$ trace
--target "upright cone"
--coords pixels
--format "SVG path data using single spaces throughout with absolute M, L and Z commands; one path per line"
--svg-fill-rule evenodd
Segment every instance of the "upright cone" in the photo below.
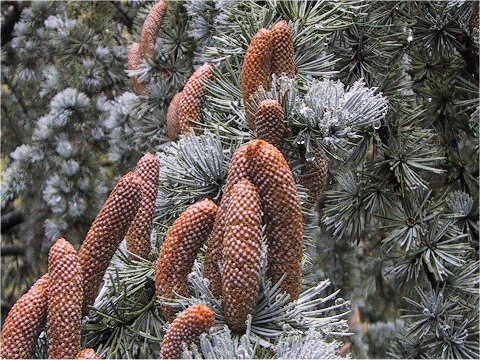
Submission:
M 301 210 L 301 204 L 292 173 L 285 159 L 280 151 L 272 145 L 262 140 L 253 140 L 247 144 L 247 155 L 250 160 L 251 181 L 258 187 L 266 224 L 267 224 L 268 258 L 268 274 L 275 284 L 285 273 L 285 278 L 281 285 L 282 289 L 290 295 L 292 300 L 298 298 L 301 288 L 302 272 L 303 238 L 303 218 Z
M 125 236 L 130 225 L 140 205 L 141 198 L 142 180 L 135 174 L 130 172 L 121 178 L 109 196 L 93 223 L 79 251 L 79 255 L 83 276 L 84 304 L 84 311 L 86 311 L 87 306 L 93 304 L 106 270 L 118 246 Z
M 79 259 L 77 253 L 71 244 L 62 238 L 57 240 L 50 250 L 48 260 L 49 281 L 47 289 L 48 299 L 47 328 L 48 352 L 49 358 L 56 359 L 66 359 L 75 358 L 80 349 L 82 308 L 83 299 L 82 276 Z
M 293 41 L 293 36 L 286 20 L 281 20 L 271 28 L 273 43 L 272 73 L 279 75 L 285 75 L 291 78 L 295 78 L 296 74 L 295 53 Z
M 183 90 L 176 94 L 170 103 L 167 114 L 167 135 L 172 140 L 177 140 L 180 134 L 187 133 L 192 128 L 191 121 L 201 122 L 202 118 L 202 109 L 205 96 L 204 81 L 213 78 L 213 73 L 212 66 L 207 63 L 203 63 L 190 77 L 186 83 Z
M 141 33 L 141 40 L 140 45 L 142 56 L 145 58 L 153 58 L 155 51 L 155 47 L 157 34 L 161 26 L 166 13 L 167 8 L 167 4 L 163 1 L 159 1 L 154 4 L 146 18 L 143 25 Z
M 182 98 L 182 92 L 178 92 L 172 99 L 169 105 L 167 113 L 167 120 L 166 124 L 167 132 L 167 136 L 172 140 L 178 140 L 179 136 L 181 133 L 180 128 L 180 124 L 178 114 L 178 109 L 180 102 Z
M 223 245 L 225 230 L 220 229 L 221 224 L 225 227 L 225 213 L 222 209 L 229 200 L 229 190 L 244 177 L 258 187 L 264 219 L 267 226 L 268 252 L 268 274 L 274 283 L 279 281 L 285 273 L 285 278 L 281 284 L 282 289 L 290 295 L 292 301 L 300 295 L 302 272 L 303 234 L 303 220 L 300 201 L 292 173 L 281 152 L 272 145 L 262 140 L 253 140 L 237 149 L 230 164 L 230 169 L 224 189 L 226 200 L 222 199 L 219 214 L 223 218 L 217 219 L 209 243 L 209 249 L 206 257 L 205 276 L 211 281 L 212 293 L 217 285 L 219 271 L 213 265 L 222 261 L 222 253 Z
M 205 278 L 209 280 L 209 288 L 214 296 L 219 297 L 222 291 L 222 283 L 221 272 L 219 266 L 222 260 L 223 244 L 223 239 L 226 223 L 226 215 L 229 205 L 229 191 L 236 182 L 247 177 L 248 173 L 246 151 L 246 147 L 240 147 L 234 154 L 229 170 L 227 181 L 223 189 L 224 194 L 222 197 L 213 228 L 208 241 L 207 251 L 204 259 L 203 270 Z
M 252 313 L 257 300 L 260 284 L 262 216 L 258 191 L 256 187 L 244 178 L 234 185 L 230 193 L 230 201 L 226 216 L 225 229 L 223 245 L 223 262 L 222 285 L 223 303 L 226 322 L 230 328 L 236 331 L 243 331 L 246 326 L 247 315 Z
M 247 124 L 251 129 L 255 129 L 254 119 L 254 115 L 251 111 L 251 102 L 250 98 L 257 90 L 260 85 L 266 90 L 270 89 L 269 86 L 271 71 L 271 67 L 273 46 L 272 35 L 271 31 L 266 29 L 260 29 L 254 36 L 252 39 L 245 56 L 242 68 L 241 78 L 244 104 L 245 104 Z
M 286 132 L 286 129 L 284 121 L 284 112 L 280 104 L 275 100 L 268 99 L 261 102 L 258 107 L 255 116 L 255 127 L 257 138 L 268 142 L 280 149 L 282 144 L 282 139 Z
M 151 248 L 150 239 L 153 217 L 155 209 L 159 180 L 159 162 L 155 155 L 151 153 L 147 153 L 139 160 L 134 172 L 142 181 L 141 198 L 141 202 L 137 212 L 127 232 L 127 249 L 132 253 L 143 258 L 148 258 Z M 132 254 L 128 256 L 132 259 Z
M 141 51 L 139 43 L 134 42 L 131 46 L 129 51 L 128 58 L 128 70 L 137 70 L 141 64 L 142 58 Z M 132 85 L 136 94 L 139 95 L 143 95 L 145 90 L 145 85 L 139 81 L 138 76 L 131 76 Z
M 28 291 L 18 299 L 10 310 L 2 328 L 0 344 L 0 358 L 5 359 L 25 359 L 32 358 L 36 342 L 41 330 L 42 325 L 44 324 L 47 312 L 47 288 L 49 280 L 48 273 L 39 279 Z
M 182 352 L 182 344 L 198 343 L 200 334 L 208 331 L 214 324 L 215 320 L 214 314 L 211 308 L 205 305 L 197 304 L 189 307 L 180 313 L 170 325 L 162 341 L 160 357 L 163 359 L 177 359 L 181 358 Z
M 182 96 L 179 103 L 178 112 L 178 117 L 180 132 L 183 134 L 187 132 L 191 129 L 191 120 L 197 121 L 197 122 L 202 120 L 202 108 L 205 97 L 205 93 L 203 81 L 210 79 L 213 77 L 212 65 L 205 63 L 200 67 L 191 75 L 182 91 Z
M 317 148 L 314 148 L 311 156 L 314 158 L 309 161 L 306 161 L 302 169 L 300 183 L 308 189 L 308 193 L 313 202 L 315 202 L 320 194 L 324 189 L 327 183 L 328 179 L 328 169 L 329 165 L 328 160 L 324 154 Z
M 188 207 L 175 221 L 169 230 L 162 245 L 159 258 L 157 262 L 155 280 L 157 296 L 172 298 L 175 292 L 181 295 L 188 295 L 187 277 L 191 270 L 195 260 L 201 247 L 207 239 L 211 231 L 217 211 L 217 205 L 207 198 Z M 162 306 L 162 313 L 169 321 L 173 320 L 175 313 L 170 307 Z

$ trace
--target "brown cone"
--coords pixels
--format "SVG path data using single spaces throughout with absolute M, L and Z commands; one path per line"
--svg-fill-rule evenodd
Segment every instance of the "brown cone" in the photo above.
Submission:
M 159 162 L 155 155 L 151 153 L 146 153 L 138 162 L 134 172 L 142 180 L 141 201 L 140 206 L 128 230 L 127 237 L 127 249 L 132 253 L 145 259 L 149 256 L 151 248 L 150 239 L 153 217 L 156 205 L 156 200 L 159 181 Z M 134 258 L 130 253 L 128 258 Z
M 230 164 L 230 169 L 224 189 L 228 201 L 229 191 L 231 187 L 243 177 L 248 179 L 258 188 L 265 221 L 267 225 L 268 249 L 268 274 L 274 283 L 279 281 L 283 274 L 287 275 L 281 286 L 284 291 L 291 295 L 291 300 L 297 299 L 301 288 L 302 270 L 303 234 L 303 220 L 300 201 L 292 173 L 285 159 L 279 150 L 272 145 L 262 140 L 253 140 L 237 149 Z M 222 252 L 216 249 L 222 249 L 224 232 L 220 229 L 216 234 L 216 225 L 208 244 L 213 248 L 206 252 L 209 256 L 205 275 L 215 287 L 218 277 L 218 269 L 213 268 L 212 264 L 216 264 L 222 260 Z M 219 224 L 225 226 L 225 219 L 218 219 Z M 220 212 L 222 210 L 224 199 L 222 199 Z
M 84 304 L 84 311 L 86 311 L 87 305 L 91 305 L 94 301 L 106 270 L 118 246 L 125 236 L 129 226 L 133 219 L 140 205 L 141 197 L 142 181 L 136 174 L 129 172 L 121 178 L 109 196 L 93 223 L 79 251 L 80 262 L 83 274 Z
M 79 352 L 76 357 L 77 360 L 88 360 L 92 359 L 97 360 L 101 360 L 101 358 L 94 350 L 90 348 L 86 348 Z
M 284 113 L 280 104 L 275 100 L 267 99 L 260 103 L 255 114 L 255 127 L 257 138 L 268 142 L 280 149 L 281 147 L 282 139 L 286 131 L 284 120 Z
M 300 183 L 308 189 L 308 193 L 311 199 L 315 201 L 324 189 L 327 183 L 328 179 L 328 159 L 322 153 L 319 149 L 315 148 L 313 152 L 314 159 L 311 161 L 307 161 L 302 170 L 301 180 Z
M 155 46 L 157 34 L 162 24 L 167 8 L 167 4 L 162 1 L 158 1 L 151 9 L 144 22 L 142 29 L 140 46 L 142 55 L 145 59 L 153 57 L 155 52 Z
M 203 81 L 210 79 L 213 77 L 212 65 L 205 63 L 200 67 L 191 75 L 182 91 L 182 95 L 179 101 L 177 112 L 180 131 L 183 134 L 188 132 L 191 128 L 191 120 L 198 122 L 202 120 L 202 108 L 205 97 L 205 93 Z
M 224 194 L 222 197 L 213 228 L 208 241 L 207 251 L 205 255 L 203 266 L 204 277 L 210 281 L 209 288 L 214 296 L 219 297 L 222 291 L 222 281 L 219 266 L 222 259 L 224 230 L 226 225 L 226 213 L 229 206 L 229 191 L 235 183 L 242 179 L 247 177 L 248 173 L 246 151 L 246 147 L 240 147 L 235 153 L 232 159 L 228 175 L 227 181 L 223 189 Z
M 36 342 L 41 330 L 41 328 L 44 323 L 47 311 L 47 288 L 49 280 L 48 274 L 45 274 L 23 295 L 18 299 L 10 310 L 2 328 L 0 344 L 0 358 L 5 359 L 25 359 L 32 358 Z
M 248 125 L 251 129 L 254 129 L 254 114 L 250 111 L 251 105 L 250 96 L 256 92 L 259 86 L 261 86 L 266 90 L 268 90 L 270 85 L 271 65 L 273 46 L 272 35 L 271 31 L 266 29 L 260 29 L 253 37 L 246 53 L 243 64 L 241 78 L 242 83 L 243 99 L 246 111 L 246 117 Z
M 286 75 L 290 78 L 295 78 L 296 74 L 295 53 L 293 42 L 293 36 L 286 20 L 282 20 L 275 24 L 271 29 L 273 41 L 272 73 L 279 75 Z
M 58 359 L 75 358 L 80 349 L 81 333 L 82 304 L 83 300 L 82 276 L 79 259 L 77 253 L 71 244 L 62 238 L 56 241 L 49 251 L 48 264 L 48 268 L 50 280 L 47 289 L 48 302 L 47 325 L 48 352 L 49 358 Z
M 198 343 L 200 334 L 208 331 L 214 324 L 215 320 L 214 314 L 211 308 L 205 305 L 199 304 L 195 304 L 180 313 L 170 325 L 162 341 L 160 357 L 163 359 L 177 359 L 181 358 L 182 352 L 182 343 Z
M 157 263 L 155 281 L 157 295 L 166 298 L 172 298 L 175 292 L 181 295 L 188 295 L 187 277 L 191 270 L 195 260 L 201 247 L 208 237 L 213 225 L 217 210 L 217 205 L 209 199 L 205 199 L 188 207 L 175 221 L 169 230 L 162 245 Z M 168 306 L 163 306 L 161 310 L 167 320 L 172 321 L 176 312 Z
M 140 47 L 139 43 L 134 42 L 131 46 L 129 51 L 128 58 L 128 70 L 137 70 L 141 64 L 142 58 Z M 138 76 L 132 76 L 131 79 L 134 90 L 137 95 L 143 95 L 145 90 L 145 85 L 139 81 Z
M 261 247 L 262 219 L 259 194 L 255 185 L 244 179 L 236 183 L 230 191 L 229 207 L 227 211 L 223 247 L 223 262 L 222 285 L 223 303 L 226 322 L 230 328 L 236 331 L 243 331 L 246 327 L 247 316 L 252 313 L 258 296 L 259 288 L 261 260 Z
M 262 140 L 252 140 L 247 145 L 247 156 L 250 160 L 250 173 L 251 181 L 258 187 L 265 220 L 267 227 L 268 253 L 268 274 L 274 284 L 285 274 L 286 276 L 281 285 L 282 289 L 291 295 L 290 301 L 298 298 L 301 289 L 303 244 L 303 218 L 301 210 L 301 204 L 292 173 L 285 159 L 280 151 L 272 145 Z
M 178 140 L 180 133 L 180 126 L 178 114 L 179 109 L 179 105 L 182 97 L 183 92 L 178 92 L 172 99 L 169 105 L 167 115 L 167 120 L 166 124 L 167 130 L 167 135 L 172 141 Z

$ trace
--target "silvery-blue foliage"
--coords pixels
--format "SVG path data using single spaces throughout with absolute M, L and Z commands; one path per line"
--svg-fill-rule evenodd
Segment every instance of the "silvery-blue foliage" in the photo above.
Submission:
M 256 350 L 259 346 L 258 339 L 253 338 L 251 335 L 251 315 L 247 321 L 247 328 L 245 334 L 240 336 L 231 332 L 227 325 L 220 329 L 214 328 L 207 334 L 205 333 L 200 336 L 200 343 L 198 347 L 196 344 L 191 345 L 190 348 L 186 347 L 182 355 L 182 358 L 187 359 L 254 359 Z
M 280 340 L 276 347 L 276 359 L 337 359 L 350 358 L 350 356 L 344 357 L 339 355 L 339 349 L 342 344 L 335 340 L 327 342 L 325 338 L 321 333 L 317 332 L 312 328 L 305 334 L 307 335 L 287 337 Z
M 356 81 L 351 87 L 346 87 L 341 81 L 326 80 L 316 81 L 312 83 L 303 99 L 299 101 L 295 110 L 299 122 L 309 129 L 319 132 L 323 141 L 327 144 L 334 145 L 342 139 L 356 137 L 358 130 L 363 130 L 368 126 L 378 129 L 381 125 L 381 121 L 386 115 L 388 107 L 387 99 L 380 94 L 376 94 L 377 88 L 367 88 L 363 80 Z
M 307 289 L 300 294 L 299 298 L 293 301 L 289 301 L 289 295 L 283 292 L 280 286 L 283 279 L 274 285 L 266 278 L 266 247 L 262 251 L 262 276 L 261 274 L 259 296 L 248 324 L 252 337 L 263 347 L 272 348 L 272 341 L 283 335 L 297 335 L 313 329 L 328 337 L 340 337 L 350 335 L 348 324 L 345 318 L 350 308 L 350 303 L 342 298 L 336 298 L 340 290 L 328 294 L 328 289 L 332 283 L 328 280 L 321 281 L 316 285 Z M 197 303 L 207 303 L 214 311 L 216 320 L 215 328 L 219 329 L 223 328 L 225 321 L 223 311 L 222 300 L 215 297 L 208 288 L 208 280 L 203 277 L 201 263 L 195 262 L 194 271 L 188 276 L 193 292 L 191 297 L 178 296 L 175 300 L 159 298 L 159 303 L 178 308 L 184 308 Z
M 157 198 L 156 219 L 174 216 L 182 211 L 189 205 L 196 201 L 206 197 L 217 199 L 221 193 L 221 188 L 226 177 L 229 161 L 236 147 L 235 143 L 229 146 L 221 142 L 215 134 L 206 131 L 203 135 L 196 135 L 191 132 L 181 137 L 179 141 L 166 144 L 159 156 L 161 169 L 160 174 L 160 185 Z

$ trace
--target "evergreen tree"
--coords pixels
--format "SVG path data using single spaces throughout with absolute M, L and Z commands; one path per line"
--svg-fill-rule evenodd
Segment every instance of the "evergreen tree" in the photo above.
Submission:
M 74 356 L 112 358 L 338 358 L 347 354 L 353 357 L 434 358 L 478 358 L 479 255 L 478 250 L 478 3 L 473 1 L 425 2 L 383 1 L 228 1 L 190 0 L 149 2 L 35 2 L 2 9 L 3 22 L 18 17 L 11 38 L 2 43 L 2 153 L 6 168 L 2 170 L 2 210 L 20 209 L 26 221 L 13 234 L 13 243 L 26 245 L 29 257 L 11 265 L 2 256 L 4 290 L 13 287 L 12 270 L 25 267 L 40 249 L 49 250 L 48 271 L 11 309 L 2 331 L 2 357 L 43 357 Z M 62 238 L 80 246 L 78 253 L 66 242 Z M 60 322 L 54 314 L 67 312 Z M 64 336 L 69 347 L 58 346 Z

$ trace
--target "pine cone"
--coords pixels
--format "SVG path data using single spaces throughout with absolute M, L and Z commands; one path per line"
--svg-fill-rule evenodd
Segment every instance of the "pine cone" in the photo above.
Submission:
M 213 77 L 212 65 L 206 63 L 200 67 L 191 75 L 182 91 L 182 95 L 177 108 L 177 115 L 181 134 L 187 133 L 191 128 L 190 119 L 198 122 L 202 120 L 202 108 L 205 97 L 205 93 L 203 81 Z
M 155 211 L 159 180 L 159 162 L 155 155 L 151 153 L 147 153 L 139 160 L 134 172 L 142 180 L 141 201 L 140 206 L 128 230 L 127 237 L 127 249 L 132 253 L 144 258 L 148 258 L 151 248 L 150 237 L 154 212 Z M 130 254 L 128 258 L 133 258 Z
M 226 223 L 226 213 L 229 206 L 229 191 L 235 183 L 248 176 L 247 167 L 246 147 L 240 147 L 235 153 L 232 159 L 228 175 L 227 181 L 223 189 L 223 194 L 212 231 L 208 241 L 208 245 L 203 264 L 203 274 L 205 278 L 209 280 L 209 289 L 215 297 L 220 297 L 222 290 L 222 281 L 219 266 L 222 259 L 223 245 L 223 239 Z
M 48 274 L 45 274 L 23 295 L 18 299 L 10 310 L 4 322 L 1 334 L 0 354 L 0 358 L 5 359 L 25 359 L 32 358 L 36 342 L 44 323 L 47 311 L 47 288 L 49 280 Z
M 84 302 L 84 311 L 86 311 L 87 305 L 91 305 L 94 301 L 102 281 L 103 276 L 119 244 L 126 235 L 128 228 L 134 217 L 140 205 L 141 195 L 142 181 L 136 174 L 129 172 L 121 178 L 109 196 L 93 223 L 79 251 L 79 255 L 83 276 Z
M 272 145 L 262 140 L 253 140 L 237 149 L 232 159 L 219 211 L 209 242 L 204 267 L 205 277 L 210 280 L 210 289 L 214 295 L 218 296 L 218 289 L 221 285 L 221 276 L 217 264 L 222 261 L 223 242 L 226 220 L 226 210 L 229 205 L 230 190 L 242 177 L 247 179 L 258 187 L 262 208 L 267 226 L 268 242 L 268 273 L 274 284 L 286 273 L 286 277 L 282 283 L 282 289 L 291 295 L 291 300 L 296 299 L 300 293 L 302 274 L 301 264 L 303 248 L 303 217 L 301 211 L 301 206 L 293 176 L 281 152 Z
M 208 237 L 211 231 L 215 218 L 217 210 L 216 204 L 207 198 L 188 207 L 175 221 L 169 230 L 163 243 L 157 263 L 155 281 L 157 295 L 168 298 L 172 298 L 175 292 L 181 295 L 188 295 L 187 277 L 191 270 L 195 260 L 201 247 Z M 162 312 L 169 321 L 173 320 L 175 314 L 173 310 L 167 306 L 162 306 Z
M 282 20 L 274 25 L 271 30 L 273 41 L 272 73 L 279 75 L 285 74 L 290 78 L 295 78 L 296 74 L 295 53 L 293 42 L 293 36 L 286 20 Z
M 167 9 L 167 5 L 164 1 L 160 1 L 154 4 L 146 18 L 143 25 L 141 35 L 141 40 L 140 44 L 142 56 L 146 59 L 149 58 L 153 58 L 155 51 L 155 46 L 157 34 L 162 24 Z
M 273 47 L 272 34 L 270 30 L 264 29 L 260 29 L 253 37 L 245 55 L 241 76 L 243 95 L 243 99 L 246 111 L 246 117 L 248 125 L 251 129 L 254 129 L 254 115 L 251 111 L 251 103 L 250 96 L 255 93 L 261 85 L 265 90 L 269 90 L 271 70 L 271 64 Z
M 179 106 L 182 96 L 183 92 L 178 92 L 173 98 L 170 103 L 168 108 L 166 125 L 167 131 L 167 135 L 172 141 L 178 140 L 180 133 L 180 126 L 178 114 L 178 110 Z
M 268 274 L 274 283 L 279 281 L 282 276 L 287 274 L 281 286 L 284 291 L 291 295 L 291 300 L 296 299 L 300 293 L 302 274 L 303 230 L 303 220 L 300 201 L 291 171 L 286 161 L 280 151 L 272 145 L 262 140 L 253 140 L 237 149 L 231 161 L 229 174 L 224 188 L 224 192 L 228 198 L 230 188 L 243 177 L 248 179 L 258 188 L 265 221 L 267 225 L 268 245 Z M 219 278 L 212 269 L 211 263 L 219 263 L 222 259 L 222 252 L 215 249 L 222 249 L 223 232 L 215 233 L 216 227 L 209 242 L 213 249 L 206 253 L 210 256 L 206 276 L 211 281 Z M 225 219 L 218 219 L 219 225 L 225 226 Z M 224 198 L 219 209 L 222 210 Z M 218 236 L 213 240 L 213 234 Z
M 208 331 L 214 324 L 215 318 L 214 314 L 211 308 L 205 305 L 199 304 L 195 304 L 180 313 L 170 325 L 162 341 L 160 357 L 163 359 L 179 359 L 182 355 L 182 343 L 198 343 L 200 334 Z
M 252 313 L 258 296 L 259 288 L 261 261 L 261 250 L 262 220 L 259 194 L 255 186 L 247 180 L 243 179 L 236 183 L 230 191 L 229 207 L 227 211 L 223 247 L 223 264 L 222 285 L 223 303 L 226 322 L 230 328 L 236 331 L 243 331 L 246 327 L 247 316 Z
M 260 103 L 255 114 L 255 129 L 257 138 L 268 142 L 280 149 L 281 147 L 282 139 L 286 131 L 286 128 L 284 122 L 284 113 L 280 104 L 275 100 L 266 99 Z
M 142 58 L 140 47 L 139 43 L 134 42 L 131 46 L 129 51 L 128 58 L 128 70 L 137 70 L 141 64 Z M 143 95 L 145 90 L 145 85 L 139 81 L 138 76 L 132 76 L 131 79 L 134 90 L 137 95 Z
M 247 157 L 249 158 L 250 180 L 258 187 L 265 220 L 267 227 L 268 251 L 268 274 L 274 283 L 280 280 L 281 276 L 287 274 L 280 287 L 291 296 L 290 301 L 298 298 L 301 289 L 303 244 L 303 218 L 301 210 L 301 204 L 292 173 L 285 159 L 280 151 L 272 145 L 262 140 L 252 140 L 247 145 Z
M 326 186 L 328 179 L 328 160 L 325 156 L 319 149 L 315 148 L 313 151 L 314 159 L 311 161 L 307 161 L 302 170 L 301 180 L 300 183 L 308 189 L 308 193 L 311 199 L 315 202 L 320 194 Z
M 48 264 L 48 268 L 50 280 L 47 289 L 48 302 L 47 325 L 48 351 L 49 358 L 56 359 L 75 358 L 80 349 L 81 333 L 82 304 L 83 300 L 82 276 L 79 259 L 77 253 L 71 244 L 62 238 L 56 241 L 49 251 Z
M 79 352 L 76 357 L 77 360 L 88 360 L 92 359 L 97 360 L 101 360 L 101 358 L 94 350 L 90 348 L 86 348 Z

